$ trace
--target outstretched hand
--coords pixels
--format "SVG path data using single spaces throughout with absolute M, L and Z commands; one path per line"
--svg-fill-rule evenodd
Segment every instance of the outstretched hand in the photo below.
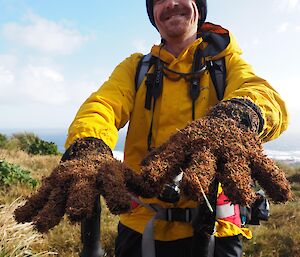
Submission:
M 15 211 L 15 217 L 18 222 L 33 222 L 38 231 L 45 232 L 58 224 L 65 213 L 68 215 L 71 221 L 76 222 L 92 216 L 95 202 L 99 194 L 103 196 L 110 211 L 114 214 L 119 214 L 129 211 L 131 206 L 131 197 L 126 186 L 126 180 L 130 179 L 134 181 L 139 178 L 132 171 L 119 161 L 113 158 L 110 150 L 101 140 L 89 139 L 80 139 L 75 142 L 66 152 L 62 159 L 63 161 L 52 171 L 51 175 L 43 180 L 40 189 L 27 200 L 26 204 Z
M 291 189 L 283 171 L 276 166 L 274 162 L 264 154 L 261 141 L 253 130 L 239 126 L 235 119 L 208 116 L 192 122 L 183 129 L 174 134 L 167 142 L 150 152 L 142 162 L 141 173 L 138 175 L 119 161 L 113 158 L 110 150 L 102 140 L 86 139 L 77 140 L 66 152 L 62 159 L 63 160 L 53 171 L 50 176 L 43 180 L 40 189 L 27 200 L 26 204 L 15 211 L 15 217 L 18 222 L 27 222 L 32 221 L 40 232 L 45 232 L 58 224 L 65 213 L 69 216 L 70 220 L 76 222 L 92 216 L 95 200 L 99 194 L 103 196 L 110 211 L 114 214 L 127 213 L 131 207 L 131 192 L 142 197 L 158 197 L 163 190 L 165 184 L 172 183 L 174 178 L 182 172 L 184 173 L 183 180 L 180 185 L 185 197 L 202 203 L 204 194 L 211 195 L 215 192 L 216 181 L 221 183 L 224 191 L 230 201 L 243 205 L 249 205 L 256 200 L 256 195 L 252 188 L 253 180 L 258 182 L 274 202 L 285 202 L 291 199 Z
M 291 199 L 291 191 L 290 186 L 282 170 L 278 168 L 274 162 L 264 154 L 262 144 L 255 132 L 238 126 L 236 120 L 214 117 L 204 117 L 191 123 L 183 129 L 174 134 L 167 142 L 152 151 L 142 162 L 142 172 L 143 180 L 151 184 L 160 185 L 155 187 L 143 197 L 149 197 L 158 196 L 162 188 L 165 183 L 171 183 L 175 176 L 183 171 L 184 175 L 181 187 L 186 197 L 201 202 L 203 201 L 203 192 L 208 195 L 212 193 L 214 181 L 216 180 L 221 183 L 225 194 L 227 195 L 230 201 L 243 205 L 249 205 L 256 199 L 256 195 L 252 188 L 253 180 L 257 181 L 275 203 L 281 202 L 285 202 Z

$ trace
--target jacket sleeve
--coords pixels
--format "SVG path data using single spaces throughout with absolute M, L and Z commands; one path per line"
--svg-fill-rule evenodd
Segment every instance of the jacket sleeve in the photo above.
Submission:
M 236 98 L 240 98 L 250 100 L 260 110 L 263 121 L 263 128 L 260 137 L 265 142 L 277 138 L 283 131 L 287 129 L 288 121 L 288 116 L 285 104 L 278 93 L 270 85 L 267 81 L 255 75 L 251 66 L 242 59 L 239 52 L 229 54 L 225 57 L 227 74 L 226 77 L 227 86 L 225 91 L 224 100 L 228 100 Z
M 103 140 L 112 150 L 115 146 L 118 138 L 118 130 L 126 124 L 130 117 L 130 115 L 134 105 L 135 91 L 135 87 L 134 82 L 137 63 L 141 56 L 140 54 L 133 54 L 118 65 L 112 73 L 108 80 L 82 104 L 69 128 L 68 135 L 65 145 L 66 149 L 75 139 L 86 137 L 94 137 Z

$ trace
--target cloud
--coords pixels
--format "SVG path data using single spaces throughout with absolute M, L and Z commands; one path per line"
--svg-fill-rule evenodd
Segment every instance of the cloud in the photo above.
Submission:
M 8 67 L 12 67 L 16 66 L 18 62 L 18 58 L 16 57 L 17 56 L 9 53 L 5 53 L 7 54 L 0 54 L 0 64 L 5 66 Z
M 17 44 L 21 44 L 38 50 L 44 52 L 48 53 L 67 54 L 71 53 L 80 47 L 83 43 L 89 39 L 89 36 L 84 36 L 78 31 L 74 29 L 69 28 L 64 25 L 57 22 L 51 21 L 41 17 L 30 12 L 25 18 L 25 23 L 27 24 L 9 23 L 5 24 L 2 29 L 2 33 L 5 38 Z
M 20 65 L 12 65 L 9 63 L 0 64 L 0 105 L 23 105 L 36 103 L 45 106 L 47 105 L 51 108 L 50 106 L 65 104 L 68 100 L 68 96 L 66 91 L 67 87 L 64 76 L 54 68 L 45 66 L 39 66 L 30 64 Z
M 288 6 L 288 8 L 293 9 L 299 6 L 299 0 L 288 0 L 288 4 L 287 2 Z
M 65 89 L 66 88 L 64 76 L 53 67 L 58 66 L 54 64 L 52 65 L 35 64 L 31 64 L 33 63 L 24 61 L 24 56 L 18 56 L 10 54 L 2 54 L 0 57 L 0 103 L 18 105 L 22 105 L 28 103 L 38 103 L 54 105 L 61 104 L 67 101 Z
M 290 24 L 287 22 L 286 22 L 282 24 L 278 27 L 278 30 L 277 28 L 278 33 L 282 33 L 287 31 Z
M 26 97 L 31 101 L 41 103 L 50 104 L 54 105 L 61 104 L 67 101 L 67 95 L 64 82 L 64 76 L 50 67 L 36 66 L 28 65 L 21 70 L 20 74 L 20 78 L 18 82 L 19 89 L 21 94 Z
M 296 32 L 296 33 L 300 32 L 300 26 L 292 23 L 286 22 L 282 23 L 277 29 L 278 34 L 279 33 L 292 32 L 292 33 Z
M 260 44 L 260 40 L 258 38 L 254 38 L 252 41 L 253 45 L 257 45 L 256 46 Z
M 63 106 L 74 105 L 79 106 L 92 92 L 97 90 L 102 83 L 107 79 L 110 73 L 107 69 L 107 66 L 88 69 L 80 69 L 80 72 L 74 71 L 74 67 L 65 66 L 59 57 L 59 62 L 53 58 L 46 58 L 34 55 L 28 55 L 9 53 L 4 54 L 0 54 L 0 111 L 4 105 L 14 105 L 22 106 L 35 104 L 45 107 L 47 106 L 50 110 L 58 106 Z
M 102 83 L 99 83 L 99 79 L 104 82 L 104 77 L 102 75 L 98 76 L 94 74 L 84 72 L 75 77 L 65 70 L 61 71 L 56 68 L 58 65 L 54 63 L 46 65 L 35 60 L 34 62 L 21 63 L 17 60 L 13 61 L 14 65 L 9 61 L 1 63 L 4 59 L 0 54 L 0 106 L 7 105 L 22 106 L 36 104 L 51 109 L 55 107 L 65 105 L 63 106 L 74 105 L 79 106 L 92 92 L 97 90 Z
M 4 87 L 8 86 L 8 85 L 13 83 L 15 79 L 15 78 L 12 72 L 4 67 L 2 66 L 0 66 L 0 89 L 2 89 Z
M 133 40 L 133 43 L 132 43 L 134 47 L 137 52 L 146 53 L 150 49 L 147 43 L 146 44 L 146 40 L 142 39 L 137 39 Z
M 293 78 L 289 78 L 282 80 L 277 80 L 271 81 L 271 85 L 279 92 L 282 98 L 286 103 L 290 111 L 292 110 L 296 110 L 300 111 L 300 101 L 299 103 L 300 88 L 296 86 L 300 84 L 300 77 L 295 77 Z
M 17 61 L 15 57 L 8 54 L 3 54 L 1 55 L 0 56 L 0 92 L 1 92 L 0 96 L 0 100 L 1 102 L 9 97 L 7 97 L 12 91 L 12 89 L 14 84 L 16 80 L 14 69 L 15 66 Z
M 144 39 L 134 39 L 132 42 L 133 47 L 134 45 L 135 51 L 140 52 L 146 54 L 150 52 L 148 51 L 150 51 L 153 44 L 148 42 Z M 155 42 L 155 44 L 160 44 L 160 41 L 156 41 L 158 42 Z
M 278 11 L 287 11 L 285 10 L 292 11 L 299 11 L 300 9 L 300 0 L 277 0 L 273 2 L 275 7 Z

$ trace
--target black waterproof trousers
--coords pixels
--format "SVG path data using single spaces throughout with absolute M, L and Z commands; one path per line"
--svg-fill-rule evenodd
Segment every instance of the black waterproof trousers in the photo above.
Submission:
M 203 250 L 201 248 L 203 240 L 200 236 L 199 238 L 188 238 L 172 241 L 155 241 L 156 257 L 205 257 L 198 254 Z M 115 257 L 141 257 L 141 246 L 142 234 L 136 232 L 121 224 L 118 225 L 118 235 L 116 239 L 115 248 Z M 210 256 L 217 257 L 242 257 L 242 242 L 240 236 L 232 236 L 234 237 L 219 238 L 215 238 L 214 247 L 214 253 Z

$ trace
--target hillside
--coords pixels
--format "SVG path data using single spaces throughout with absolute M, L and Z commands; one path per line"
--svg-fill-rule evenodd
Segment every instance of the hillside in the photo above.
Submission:
M 22 199 L 34 191 L 30 186 L 18 183 L 14 183 L 8 186 L 0 186 L 0 210 L 1 214 L 0 223 L 0 233 L 6 229 L 7 236 L 1 238 L 0 247 L 0 256 L 5 257 L 9 257 L 17 256 L 17 252 L 12 252 L 17 249 L 15 245 L 20 244 L 27 238 L 27 248 L 23 250 L 31 253 L 33 255 L 18 255 L 21 256 L 52 256 L 54 255 L 67 257 L 78 256 L 80 249 L 80 230 L 79 225 L 71 225 L 66 218 L 56 227 L 47 234 L 43 236 L 34 232 L 28 224 L 22 227 L 15 223 L 12 216 L 12 212 L 15 207 L 22 202 Z M 269 221 L 264 223 L 260 226 L 252 226 L 254 234 L 254 238 L 252 240 L 245 242 L 245 256 L 254 257 L 296 257 L 300 256 L 300 235 L 298 227 L 300 220 L 300 167 L 289 166 L 279 163 L 283 168 L 292 184 L 294 195 L 294 201 L 284 205 L 271 205 L 271 217 Z M 4 160 L 9 163 L 17 165 L 23 169 L 30 171 L 30 175 L 35 179 L 39 181 L 50 173 L 53 168 L 59 163 L 60 156 L 51 156 L 29 155 L 22 151 L 9 151 L 0 149 L 0 160 Z M 102 217 L 102 239 L 103 245 L 107 251 L 109 256 L 113 256 L 113 251 L 114 239 L 116 232 L 117 217 L 110 214 L 102 203 L 104 209 Z M 15 242 L 10 241 L 9 236 L 19 238 L 19 242 Z

